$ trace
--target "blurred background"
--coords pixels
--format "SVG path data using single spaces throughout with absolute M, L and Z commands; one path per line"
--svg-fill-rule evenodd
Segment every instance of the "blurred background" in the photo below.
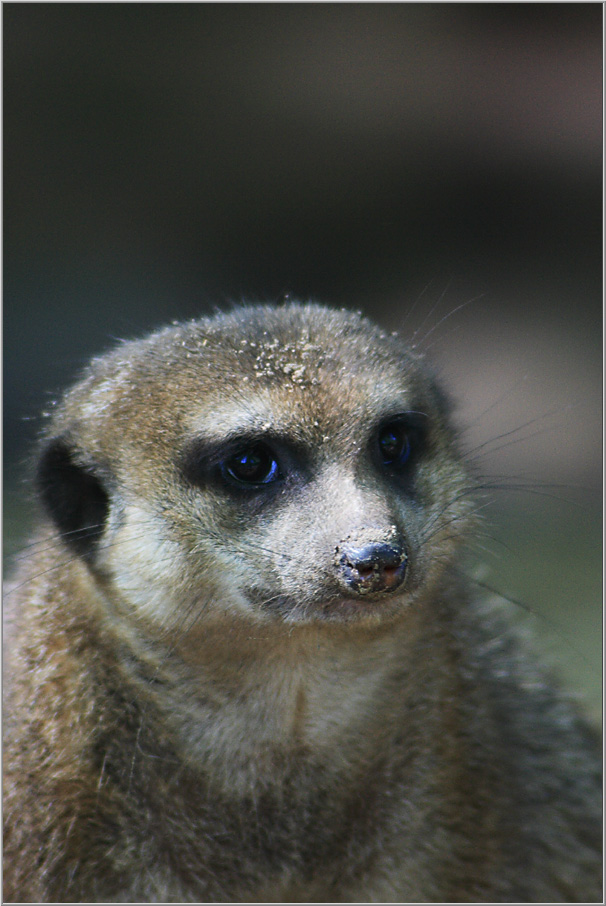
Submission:
M 530 609 L 572 691 L 582 693 L 594 718 L 601 714 L 601 626 L 602 76 L 602 7 L 597 3 L 480 4 L 18 4 L 4 3 L 4 541 L 9 560 L 28 531 L 27 460 L 39 427 L 38 413 L 95 352 L 175 318 L 194 316 L 244 300 L 277 301 L 287 296 L 360 309 L 390 329 L 402 331 L 432 359 L 455 400 L 463 439 L 481 473 L 500 485 L 484 502 L 487 529 L 476 550 L 482 581 Z

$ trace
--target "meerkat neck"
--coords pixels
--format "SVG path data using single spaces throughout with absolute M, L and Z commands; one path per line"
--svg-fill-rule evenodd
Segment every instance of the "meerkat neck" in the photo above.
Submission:
M 277 762 L 303 754 L 322 760 L 336 747 L 344 748 L 348 765 L 368 757 L 365 748 L 376 749 L 376 733 L 388 723 L 394 697 L 388 692 L 394 683 L 401 685 L 404 664 L 410 669 L 414 661 L 413 647 L 422 630 L 422 613 L 411 611 L 409 619 L 364 631 L 359 627 L 328 626 L 294 627 L 288 631 L 281 625 L 258 626 L 232 621 L 229 629 L 205 626 L 205 636 L 193 649 L 191 634 L 175 645 L 163 672 L 173 676 L 163 687 L 162 704 L 182 756 L 193 767 L 201 767 L 213 776 L 222 777 L 229 791 L 250 786 L 252 772 L 257 777 L 274 770 Z M 402 655 L 410 648 L 410 656 Z

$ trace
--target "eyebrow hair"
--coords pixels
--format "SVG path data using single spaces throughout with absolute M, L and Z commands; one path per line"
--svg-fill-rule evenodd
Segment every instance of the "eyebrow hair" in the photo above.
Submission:
M 319 428 L 323 420 L 301 418 L 294 407 L 285 418 L 281 407 L 275 407 L 267 397 L 260 396 L 252 400 L 240 401 L 224 406 L 220 404 L 200 416 L 189 428 L 185 444 L 204 443 L 227 446 L 239 440 L 276 442 L 286 446 L 295 447 L 300 445 L 293 437 L 298 428 Z M 344 422 L 351 422 L 351 415 L 365 419 L 368 424 L 378 425 L 392 418 L 409 418 L 421 427 L 426 425 L 431 415 L 415 405 L 415 401 L 394 398 L 378 407 L 357 407 Z
M 188 434 L 193 439 L 201 436 L 217 442 L 225 441 L 228 437 L 244 434 L 263 434 L 276 426 L 276 412 L 267 398 L 260 397 L 236 402 L 226 406 L 219 403 L 208 412 L 201 414 L 195 422 L 189 426 Z M 284 425 L 282 433 L 289 430 L 291 426 Z

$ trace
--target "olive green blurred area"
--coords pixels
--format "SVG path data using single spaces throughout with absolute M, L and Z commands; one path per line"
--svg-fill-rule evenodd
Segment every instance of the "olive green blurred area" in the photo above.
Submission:
M 491 539 L 481 546 L 489 554 L 484 559 L 479 588 L 491 598 L 505 601 L 512 622 L 521 624 L 533 638 L 535 651 L 554 672 L 558 679 L 598 726 L 602 718 L 603 685 L 601 668 L 603 635 L 601 609 L 602 581 L 601 506 L 587 499 L 573 504 L 558 499 L 544 498 L 530 503 L 511 500 L 500 502 L 488 532 Z
M 170 320 L 193 317 L 246 300 L 313 299 L 355 308 L 404 335 L 432 360 L 453 398 L 455 416 L 481 484 L 487 485 L 485 536 L 472 551 L 486 584 L 534 612 L 530 619 L 573 692 L 584 696 L 596 721 L 601 713 L 602 585 L 602 5 L 545 2 L 541 4 L 3 4 L 4 104 L 4 544 L 7 561 L 24 554 L 31 513 L 27 477 L 42 410 L 76 375 L 90 356 Z

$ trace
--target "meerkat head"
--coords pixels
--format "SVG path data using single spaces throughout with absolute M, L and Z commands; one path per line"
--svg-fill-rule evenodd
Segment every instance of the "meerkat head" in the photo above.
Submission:
M 364 622 L 392 618 L 430 590 L 456 555 L 472 509 L 466 477 L 448 420 L 448 407 L 429 369 L 399 339 L 387 335 L 358 315 L 311 305 L 290 304 L 280 307 L 254 307 L 170 327 L 139 341 L 127 343 L 93 362 L 85 376 L 58 406 L 45 441 L 37 474 L 42 500 L 69 554 L 122 612 L 172 627 L 187 613 L 197 619 L 233 615 L 259 622 Z

